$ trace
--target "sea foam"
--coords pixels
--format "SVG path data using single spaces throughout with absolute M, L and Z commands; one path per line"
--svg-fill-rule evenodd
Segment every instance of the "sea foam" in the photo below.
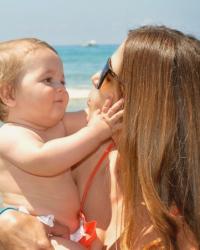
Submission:
M 67 89 L 67 90 L 69 94 L 70 99 L 86 99 L 88 97 L 90 90 L 91 89 L 85 89 L 73 88 L 69 88 L 71 89 Z

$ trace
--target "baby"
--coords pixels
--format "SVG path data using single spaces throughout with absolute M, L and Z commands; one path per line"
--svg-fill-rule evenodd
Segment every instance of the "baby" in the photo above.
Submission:
M 53 218 L 45 216 L 52 214 L 58 222 L 68 227 L 71 235 L 71 239 L 75 241 L 79 241 L 82 228 L 82 221 L 79 217 L 80 201 L 76 185 L 72 178 L 70 168 L 90 154 L 104 141 L 108 139 L 119 127 L 123 112 L 121 109 L 122 101 L 120 101 L 109 108 L 110 104 L 107 102 L 101 112 L 97 110 L 86 125 L 86 114 L 84 111 L 73 113 L 67 113 L 65 112 L 68 101 L 68 94 L 64 85 L 65 83 L 63 69 L 63 65 L 57 53 L 51 46 L 44 42 L 37 39 L 21 39 L 0 43 L 0 119 L 5 123 L 0 129 L 0 191 L 2 195 L 4 206 L 12 205 L 17 208 L 21 206 L 33 215 L 37 215 L 42 220 Z M 55 249 L 84 249 L 77 243 L 73 243 L 69 240 L 66 240 L 66 245 L 61 248 L 55 246 Z

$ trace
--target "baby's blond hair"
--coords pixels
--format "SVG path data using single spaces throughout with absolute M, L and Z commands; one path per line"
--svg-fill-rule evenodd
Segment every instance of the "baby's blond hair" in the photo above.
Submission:
M 20 73 L 22 72 L 24 64 L 24 59 L 26 55 L 32 51 L 39 49 L 47 48 L 51 50 L 57 54 L 56 50 L 47 43 L 38 39 L 34 38 L 22 38 L 24 39 L 19 39 L 2 42 L 0 44 L 0 92 L 2 92 L 5 87 L 8 87 L 13 90 L 16 82 Z M 7 116 L 8 113 L 6 105 L 3 102 L 1 98 L 0 99 L 0 121 L 4 121 Z

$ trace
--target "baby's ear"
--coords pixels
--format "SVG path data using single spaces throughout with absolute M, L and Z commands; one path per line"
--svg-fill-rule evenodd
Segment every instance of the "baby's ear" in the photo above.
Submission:
M 14 88 L 10 85 L 4 85 L 0 87 L 0 98 L 3 103 L 7 106 L 10 107 L 14 107 L 16 105 L 15 94 Z

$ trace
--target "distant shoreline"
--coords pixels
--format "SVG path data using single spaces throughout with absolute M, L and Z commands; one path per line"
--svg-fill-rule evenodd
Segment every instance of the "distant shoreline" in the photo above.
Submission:
M 72 46 L 79 46 L 85 48 L 81 43 L 79 44 L 75 44 L 77 43 L 73 44 L 53 44 L 52 46 L 56 48 L 57 47 Z M 96 47 L 97 46 L 116 46 L 116 47 L 120 45 L 120 43 L 104 43 L 106 44 L 97 43 Z M 88 48 L 87 46 L 86 48 Z M 92 46 L 91 47 L 92 49 Z

